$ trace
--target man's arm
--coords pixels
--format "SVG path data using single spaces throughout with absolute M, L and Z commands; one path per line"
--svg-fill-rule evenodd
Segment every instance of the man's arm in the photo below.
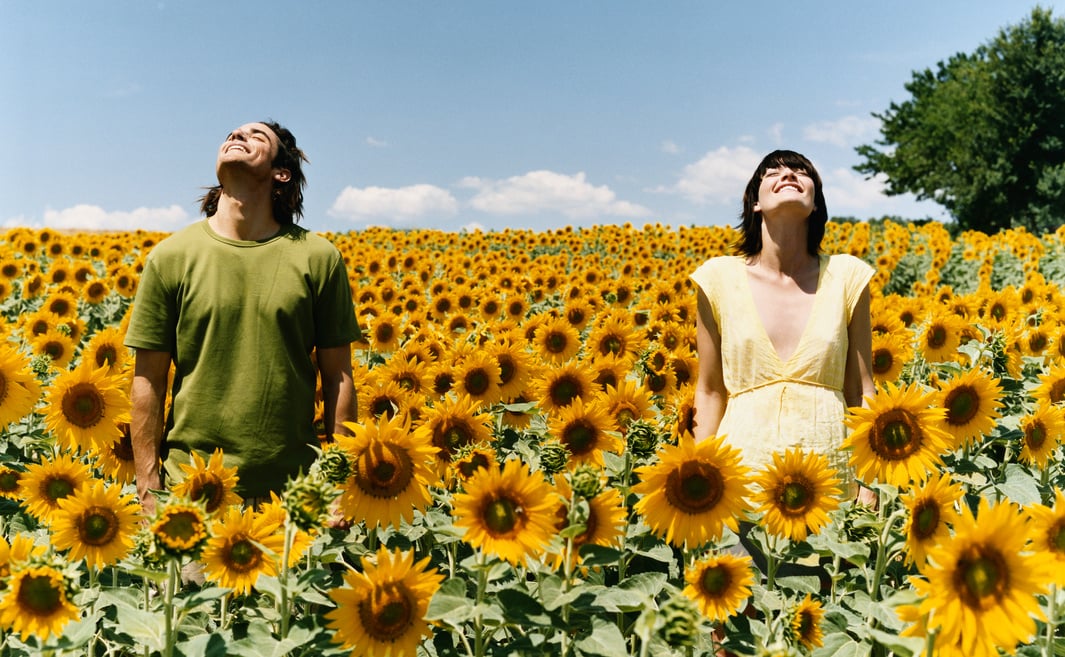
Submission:
M 163 435 L 165 402 L 171 356 L 169 352 L 136 349 L 135 368 L 131 392 L 131 438 L 134 457 L 135 475 L 138 494 L 144 513 L 149 515 L 155 512 L 155 499 L 150 491 L 162 489 L 160 454 Z
M 327 434 L 335 434 L 350 435 L 350 431 L 343 426 L 343 422 L 355 422 L 357 418 L 357 401 L 353 383 L 350 343 L 341 346 L 317 349 L 316 356 L 322 384 L 324 415 L 323 419 Z

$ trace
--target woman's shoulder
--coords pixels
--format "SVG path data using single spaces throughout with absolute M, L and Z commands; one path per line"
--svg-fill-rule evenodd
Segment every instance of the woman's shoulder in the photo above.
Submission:
M 701 276 L 709 276 L 725 272 L 734 270 L 738 263 L 742 262 L 742 257 L 733 255 L 714 256 L 702 263 L 691 275 L 694 278 Z
M 843 273 L 852 272 L 862 274 L 867 273 L 871 273 L 875 270 L 870 265 L 863 260 L 850 254 L 835 254 L 828 256 L 829 269 Z

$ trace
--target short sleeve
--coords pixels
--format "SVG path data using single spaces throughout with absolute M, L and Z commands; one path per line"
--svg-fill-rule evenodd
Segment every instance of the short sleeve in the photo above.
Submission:
M 710 305 L 714 320 L 720 328 L 721 322 L 718 289 L 720 282 L 717 263 L 721 262 L 718 257 L 707 261 L 694 271 L 689 277 L 705 295 Z
M 875 271 L 872 267 L 860 259 L 850 255 L 840 255 L 834 257 L 841 258 L 845 266 L 845 305 L 847 317 L 847 323 L 849 324 L 853 310 L 857 304 L 862 293 L 869 283 Z
M 168 287 L 162 274 L 158 257 L 149 254 L 139 280 L 138 286 L 125 339 L 125 345 L 130 348 L 169 352 L 173 354 L 176 349 L 176 329 L 178 314 L 175 292 Z
M 351 343 L 361 338 L 361 333 L 356 320 L 350 285 L 344 261 L 339 252 L 334 250 L 331 264 L 319 289 L 315 311 L 315 345 L 320 348 L 335 347 Z

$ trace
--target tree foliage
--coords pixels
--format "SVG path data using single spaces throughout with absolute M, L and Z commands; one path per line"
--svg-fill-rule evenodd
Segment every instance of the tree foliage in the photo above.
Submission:
M 958 53 L 936 67 L 915 72 L 905 88 L 913 97 L 875 116 L 881 120 L 881 140 L 856 148 L 865 161 L 854 168 L 867 175 L 886 174 L 888 194 L 914 193 L 918 199 L 932 199 L 945 207 L 962 227 L 991 233 L 1003 228 L 1023 226 L 1036 233 L 1052 230 L 1065 221 L 1065 20 L 1052 17 L 1051 11 L 1037 7 L 1019 24 L 1002 29 L 996 37 L 970 54 Z

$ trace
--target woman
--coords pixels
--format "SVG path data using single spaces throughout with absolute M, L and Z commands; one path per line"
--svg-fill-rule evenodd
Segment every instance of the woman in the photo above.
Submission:
M 744 463 L 756 471 L 772 463 L 772 454 L 795 446 L 826 456 L 852 495 L 857 491 L 846 453 L 839 449 L 845 437 L 844 414 L 847 406 L 856 406 L 875 392 L 871 374 L 871 337 L 868 284 L 874 270 L 851 255 L 820 255 L 820 244 L 828 217 L 820 178 L 810 161 L 796 152 L 774 151 L 762 160 L 747 186 L 744 196 L 739 255 L 711 258 L 690 276 L 698 285 L 697 343 L 699 364 L 695 398 L 695 436 L 698 441 L 712 435 L 726 435 L 729 443 L 741 449 Z

